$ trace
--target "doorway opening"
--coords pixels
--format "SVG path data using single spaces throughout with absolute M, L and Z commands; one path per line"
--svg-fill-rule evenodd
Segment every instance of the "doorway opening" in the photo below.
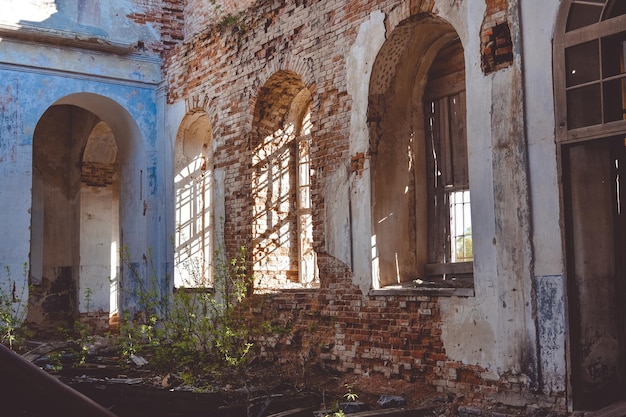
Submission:
M 33 136 L 33 158 L 31 240 L 29 283 L 31 287 L 27 321 L 39 332 L 52 333 L 61 328 L 71 328 L 77 319 L 97 330 L 106 330 L 119 319 L 121 231 L 120 222 L 120 168 L 117 137 L 111 125 L 90 111 L 75 105 L 58 104 L 50 107 L 39 120 Z
M 567 253 L 571 374 L 572 397 L 574 409 L 587 410 L 599 409 L 616 401 L 626 399 L 626 307 L 622 301 L 626 295 L 626 139 L 620 136 L 566 146 L 562 148 L 563 163 Z

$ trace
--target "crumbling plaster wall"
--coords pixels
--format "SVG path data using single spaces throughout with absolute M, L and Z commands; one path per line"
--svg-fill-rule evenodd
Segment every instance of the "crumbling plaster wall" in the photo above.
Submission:
M 473 57 L 486 52 L 480 48 L 478 36 L 470 36 L 466 45 L 467 127 L 469 168 L 472 193 L 472 224 L 473 228 L 475 297 L 463 299 L 440 299 L 444 324 L 442 336 L 449 356 L 465 363 L 481 364 L 486 370 L 484 377 L 497 379 L 507 374 L 524 374 L 528 385 L 538 385 L 537 350 L 532 279 L 533 256 L 531 241 L 531 216 L 526 145 L 524 91 L 522 82 L 517 1 L 509 1 L 504 12 L 514 40 L 514 59 L 508 67 L 486 74 Z M 473 3 L 468 5 L 468 27 L 480 28 L 485 19 L 483 6 Z
M 366 5 L 348 1 L 338 4 L 329 2 L 297 5 L 277 1 L 257 5 L 242 17 L 241 26 L 213 27 L 181 44 L 168 59 L 166 68 L 169 84 L 168 102 L 181 115 L 183 98 L 200 103 L 212 117 L 217 165 L 225 173 L 226 245 L 232 249 L 246 243 L 246 222 L 250 215 L 246 207 L 246 170 L 249 160 L 244 150 L 256 94 L 274 72 L 285 68 L 297 72 L 313 92 L 314 221 L 316 248 L 352 269 L 354 283 L 361 291 L 364 303 L 368 303 L 371 275 L 368 155 L 369 146 L 364 117 L 367 101 L 366 85 L 378 48 L 398 23 L 410 15 L 412 9 L 405 3 L 383 1 Z M 528 191 L 526 141 L 517 2 L 509 2 L 505 11 L 511 30 L 515 35 L 515 60 L 507 67 L 486 75 L 481 68 L 481 39 L 478 35 L 485 19 L 486 8 L 484 2 L 457 2 L 435 1 L 431 11 L 452 23 L 463 41 L 467 65 L 468 121 L 469 152 L 475 232 L 475 298 L 439 298 L 436 303 L 441 307 L 442 337 L 448 360 L 484 368 L 486 379 L 497 379 L 508 373 L 524 373 L 532 383 L 537 383 L 537 344 L 534 317 L 530 198 Z M 322 285 L 333 289 L 342 272 L 339 267 L 326 268 L 321 258 Z
M 485 7 L 479 3 L 464 3 L 460 6 L 436 1 L 435 12 L 454 25 L 465 47 L 468 108 L 468 139 L 474 233 L 476 298 L 441 298 L 443 339 L 449 358 L 467 364 L 478 364 L 487 368 L 486 377 L 497 379 L 507 372 L 529 374 L 529 378 L 537 378 L 535 359 L 536 351 L 532 305 L 531 273 L 525 266 L 531 264 L 532 254 L 528 243 L 530 230 L 527 184 L 524 174 L 526 167 L 523 103 L 519 99 L 523 94 L 520 78 L 519 61 L 512 69 L 485 76 L 474 58 L 482 53 L 479 38 L 470 36 L 473 28 L 480 28 L 484 19 Z M 363 259 L 354 266 L 355 278 L 366 295 L 372 280 L 368 259 Z M 370 224 L 365 222 L 364 227 L 353 231 L 354 243 L 369 242 Z M 368 207 L 369 192 L 352 194 L 351 207 Z M 353 96 L 352 114 L 358 113 L 357 96 Z M 351 129 L 358 131 L 358 119 L 352 117 Z M 509 216 L 512 211 L 519 216 Z M 513 121 L 521 121 L 517 126 Z

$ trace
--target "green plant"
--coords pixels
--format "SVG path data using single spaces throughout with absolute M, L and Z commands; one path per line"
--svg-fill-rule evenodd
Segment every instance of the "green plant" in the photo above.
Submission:
M 243 20 L 243 13 L 223 13 L 219 19 L 217 23 L 217 27 L 221 30 L 228 28 L 232 29 L 239 32 L 244 32 L 247 28 L 245 23 Z M 217 7 L 216 10 L 220 10 Z
M 349 391 L 348 392 L 344 394 L 344 398 L 349 402 L 353 402 L 357 401 L 358 397 L 358 396 L 356 393 L 352 392 L 351 387 L 348 387 Z
M 22 284 L 19 289 L 16 281 L 12 279 L 10 267 L 6 265 L 5 269 L 7 278 L 8 290 L 7 287 L 0 286 L 0 342 L 6 345 L 13 350 L 19 341 L 20 332 L 21 326 L 26 316 L 27 308 L 26 290 L 28 288 L 26 284 Z M 28 264 L 24 263 L 24 282 L 26 282 Z
M 89 287 L 85 289 L 85 295 L 86 307 L 88 314 L 90 311 L 90 307 L 92 298 L 93 290 Z
M 358 399 L 358 395 L 352 390 L 352 386 L 348 385 L 345 385 L 348 391 L 342 396 L 348 402 L 356 402 Z M 338 403 L 334 403 L 333 410 L 331 413 L 325 415 L 324 417 L 344 417 L 345 415 L 344 411 L 340 408 Z
M 206 283 L 206 271 L 201 269 L 202 262 L 187 262 L 188 275 L 198 284 L 198 288 L 179 288 L 172 292 L 164 291 L 153 267 L 140 268 L 129 261 L 128 251 L 121 256 L 133 278 L 133 294 L 138 303 L 138 313 L 131 317 L 129 312 L 124 313 L 120 326 L 119 343 L 124 356 L 142 355 L 150 358 L 150 362 L 156 366 L 168 370 L 194 370 L 199 374 L 221 366 L 237 373 L 245 363 L 248 354 L 252 348 L 251 334 L 254 330 L 236 313 L 237 306 L 249 292 L 249 282 L 246 265 L 246 253 L 243 247 L 237 255 L 228 261 L 221 253 L 216 253 L 213 271 L 213 289 L 202 288 Z M 150 272 L 150 277 L 144 277 L 140 274 L 141 270 Z M 169 277 L 165 277 L 166 288 L 169 288 Z M 152 264 L 151 255 L 145 262 Z

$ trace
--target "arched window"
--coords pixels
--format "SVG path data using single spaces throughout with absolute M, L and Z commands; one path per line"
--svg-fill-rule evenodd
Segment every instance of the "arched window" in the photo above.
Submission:
M 370 90 L 369 120 L 372 139 L 373 288 L 414 288 L 425 287 L 450 288 L 452 293 L 463 295 L 473 294 L 473 254 L 466 129 L 464 51 L 458 35 L 449 24 L 439 19 L 416 17 L 401 23 L 381 48 L 373 69 Z
M 212 279 L 213 239 L 214 223 L 212 205 L 212 176 L 213 170 L 211 125 L 207 114 L 201 109 L 187 115 L 180 126 L 175 147 L 175 191 L 176 195 L 175 210 L 176 221 L 175 242 L 175 260 L 174 287 L 200 288 L 213 285 Z
M 623 214 L 624 179 L 626 163 L 626 3 L 622 0 L 563 1 L 555 35 L 554 68 L 557 137 L 561 161 L 567 266 L 570 382 L 573 405 L 578 410 L 597 409 L 614 401 L 626 399 L 626 311 L 623 300 L 626 295 L 626 221 Z
M 261 89 L 254 113 L 254 126 L 256 136 L 252 142 L 251 196 L 253 200 L 252 249 L 253 270 L 255 277 L 255 288 L 259 290 L 269 290 L 289 288 L 309 288 L 319 286 L 316 256 L 313 247 L 313 237 L 310 183 L 311 100 L 311 94 L 298 75 L 290 71 L 280 71 L 272 76 Z

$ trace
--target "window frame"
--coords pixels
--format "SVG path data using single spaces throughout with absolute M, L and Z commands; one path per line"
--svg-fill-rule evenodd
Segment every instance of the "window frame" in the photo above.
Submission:
M 557 143 L 574 143 L 580 141 L 598 139 L 622 133 L 626 128 L 626 120 L 622 120 L 607 122 L 601 121 L 601 123 L 568 130 L 568 111 L 567 92 L 573 89 L 567 86 L 566 49 L 589 42 L 598 42 L 601 49 L 601 43 L 604 38 L 626 32 L 626 14 L 605 20 L 601 20 L 597 22 L 568 32 L 566 26 L 571 5 L 570 6 L 562 8 L 564 15 L 560 16 L 561 27 L 556 29 L 563 35 L 556 38 L 554 46 L 554 67 L 555 109 L 557 129 Z M 600 73 L 599 80 L 593 81 L 602 84 L 604 80 L 602 72 L 602 63 L 599 57 L 599 69 Z
M 427 82 L 422 99 L 424 108 L 424 119 L 425 151 L 427 156 L 426 169 L 428 204 L 427 262 L 424 266 L 424 277 L 435 283 L 458 279 L 463 287 L 473 287 L 473 261 L 452 262 L 451 219 L 449 193 L 460 191 L 471 191 L 469 176 L 469 164 L 467 152 L 467 119 L 465 62 L 463 58 L 463 67 L 443 75 L 433 72 L 433 67 L 437 62 L 440 54 L 450 48 L 460 47 L 462 51 L 454 51 L 461 54 L 463 50 L 460 40 L 456 39 L 439 49 L 429 69 Z M 434 178 L 436 166 L 433 156 L 433 145 L 443 155 L 441 173 L 442 185 Z M 430 131 L 430 121 L 434 114 L 441 114 L 440 119 L 434 128 Z M 455 119 L 452 104 L 454 98 L 459 100 L 457 107 L 459 111 Z M 443 201 L 442 208 L 438 210 L 434 207 L 436 201 Z M 461 145 L 460 152 L 456 150 L 455 142 Z M 438 112 L 431 111 L 431 108 L 439 108 Z M 443 250 L 435 249 L 443 244 Z M 433 143 L 438 137 L 440 144 Z M 447 119 L 442 126 L 441 119 Z M 457 137 L 456 142 L 454 136 L 456 132 Z

